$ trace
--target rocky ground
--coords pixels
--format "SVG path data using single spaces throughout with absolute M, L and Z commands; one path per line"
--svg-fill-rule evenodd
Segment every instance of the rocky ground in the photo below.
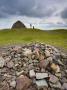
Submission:
M 35 43 L 33 44 L 21 45 L 17 45 L 13 46 L 5 47 L 0 48 L 0 90 L 67 90 L 67 55 L 55 48 L 55 47 L 48 45 L 40 43 Z

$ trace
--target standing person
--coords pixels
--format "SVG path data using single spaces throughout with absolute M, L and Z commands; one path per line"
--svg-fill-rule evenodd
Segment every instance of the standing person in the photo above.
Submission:
M 32 28 L 32 24 L 30 24 L 30 28 Z

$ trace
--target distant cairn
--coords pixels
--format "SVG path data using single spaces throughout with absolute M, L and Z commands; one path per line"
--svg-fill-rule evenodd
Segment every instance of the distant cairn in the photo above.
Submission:
M 16 21 L 13 25 L 11 29 L 17 29 L 22 28 L 26 28 L 26 26 L 20 21 Z

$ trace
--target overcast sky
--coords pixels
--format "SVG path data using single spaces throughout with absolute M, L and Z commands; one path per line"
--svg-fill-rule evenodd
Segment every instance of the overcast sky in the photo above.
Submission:
M 21 20 L 28 28 L 30 23 L 34 25 L 35 27 L 45 29 L 60 28 L 66 28 L 67 26 L 67 0 L 0 0 L 0 28 L 10 28 L 15 21 L 20 20 Z

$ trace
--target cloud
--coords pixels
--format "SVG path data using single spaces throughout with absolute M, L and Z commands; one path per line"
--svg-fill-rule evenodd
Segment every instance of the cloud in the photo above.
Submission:
M 37 17 L 41 18 L 44 17 L 49 17 L 55 14 L 55 11 L 56 13 L 58 9 L 62 8 L 62 4 L 64 8 L 65 7 L 67 2 L 66 0 L 0 0 L 0 17 L 7 17 L 12 15 L 16 15 L 20 16 L 18 15 L 22 16 Z M 61 1 L 61 5 L 60 3 Z
M 60 26 L 67 26 L 66 23 L 67 25 L 67 0 L 0 0 L 0 19 L 4 19 L 3 22 L 2 22 L 0 20 L 0 24 L 2 27 L 6 25 L 10 22 L 6 21 L 8 22 L 6 22 L 5 18 L 8 20 L 10 19 L 11 26 L 12 24 L 12 23 L 19 19 L 20 20 L 26 24 L 32 23 L 32 24 L 36 23 L 34 24 L 38 24 L 38 27 L 40 24 L 43 28 L 46 24 L 47 27 L 53 26 L 57 26 L 56 27 L 59 25 Z M 4 24 L 1 24 L 2 23 L 4 23 L 4 22 L 6 23 L 8 23 L 3 25 Z M 11 21 L 12 18 L 13 21 Z
M 67 8 L 66 8 L 61 12 L 61 16 L 63 19 L 67 19 Z

